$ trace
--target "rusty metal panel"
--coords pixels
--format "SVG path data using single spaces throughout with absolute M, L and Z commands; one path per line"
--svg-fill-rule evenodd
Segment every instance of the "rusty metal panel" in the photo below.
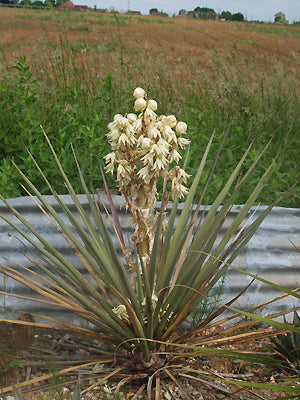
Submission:
M 275 207 L 266 218 L 243 252 L 234 262 L 234 266 L 288 288 L 293 289 L 300 286 L 300 255 L 292 244 L 300 249 L 300 209 L 295 209 Z M 79 269 L 88 278 L 83 265 L 54 226 L 41 211 L 34 201 L 29 196 L 15 199 L 8 200 L 37 231 Z M 31 253 L 32 245 L 25 244 L 23 239 L 4 220 L 0 219 L 0 263 L 21 270 L 22 265 L 34 271 L 38 270 L 26 256 L 35 258 Z M 15 297 L 0 295 L 0 315 L 4 315 L 5 308 L 20 309 L 33 312 L 42 313 L 46 312 L 53 317 L 58 318 L 62 317 L 66 320 L 78 323 L 77 317 L 56 308 L 50 307 L 42 303 L 30 302 Z M 281 292 L 256 280 L 241 298 L 235 303 L 235 307 L 245 309 L 279 296 Z M 223 288 L 224 294 L 224 300 L 229 300 L 241 291 L 251 281 L 250 277 L 229 268 Z M 120 196 L 113 196 L 113 198 L 124 233 L 125 239 L 129 244 L 132 230 L 129 214 L 125 212 L 124 199 Z M 0 277 L 0 290 L 23 296 L 37 297 L 20 283 L 7 278 Z M 272 307 L 274 312 L 294 307 L 299 305 L 294 298 L 288 297 Z M 54 208 L 65 223 L 74 231 L 69 221 L 61 210 L 53 196 L 44 196 Z M 84 224 L 69 195 L 60 196 L 76 218 L 82 225 Z M 121 257 L 120 246 L 101 203 L 99 203 L 99 207 L 112 235 L 113 241 Z M 15 221 L 18 227 L 24 228 L 9 211 L 3 202 L 0 206 L 0 214 Z M 240 210 L 242 206 L 233 206 L 224 228 Z M 89 205 L 85 195 L 79 195 L 78 198 L 90 217 Z M 249 215 L 255 211 L 256 217 L 266 208 L 262 206 L 252 209 Z M 105 205 L 109 210 L 108 198 L 104 195 L 100 197 Z M 181 204 L 178 211 L 178 217 L 183 206 Z M 201 212 L 208 212 L 203 208 Z

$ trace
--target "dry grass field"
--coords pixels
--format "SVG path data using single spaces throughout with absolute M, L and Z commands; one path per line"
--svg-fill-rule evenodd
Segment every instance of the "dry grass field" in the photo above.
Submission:
M 167 74 L 177 81 L 172 84 L 183 91 L 185 86 L 200 78 L 202 74 L 213 73 L 217 78 L 219 68 L 214 61 L 216 57 L 233 63 L 249 70 L 249 75 L 258 68 L 263 73 L 268 73 L 279 64 L 284 68 L 284 73 L 299 76 L 300 46 L 300 29 L 296 26 L 283 26 L 215 21 L 204 21 L 181 18 L 162 18 L 146 16 L 139 17 L 93 13 L 75 13 L 51 11 L 36 11 L 20 9 L 15 10 L 2 8 L 0 14 L 1 55 L 10 67 L 17 57 L 26 53 L 30 65 L 40 68 L 46 61 L 50 62 L 49 67 L 55 67 L 50 57 L 61 47 L 68 49 L 73 62 L 82 63 L 91 75 L 104 76 L 110 71 L 118 71 L 122 62 L 124 75 L 136 80 L 159 81 L 159 85 L 167 83 L 160 80 Z

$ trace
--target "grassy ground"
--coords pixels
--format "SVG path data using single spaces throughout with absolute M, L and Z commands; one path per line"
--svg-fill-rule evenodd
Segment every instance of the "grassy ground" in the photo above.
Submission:
M 44 127 L 61 157 L 63 165 L 80 193 L 81 191 L 72 161 L 69 142 L 74 144 L 87 181 L 92 181 L 95 188 L 103 186 L 97 162 L 110 150 L 106 141 L 107 125 L 116 113 L 132 112 L 131 95 L 135 87 L 141 86 L 159 103 L 159 114 L 175 114 L 178 118 L 187 122 L 192 143 L 190 160 L 187 166 L 188 172 L 193 174 L 212 130 L 217 127 L 216 152 L 228 123 L 232 121 L 231 133 L 215 173 L 213 186 L 205 201 L 211 202 L 215 192 L 222 186 L 243 150 L 255 139 L 249 162 L 274 135 L 272 144 L 262 165 L 262 171 L 274 155 L 281 151 L 279 167 L 271 182 L 259 200 L 266 205 L 300 179 L 299 157 L 300 133 L 300 85 L 299 76 L 300 28 L 296 26 L 279 26 L 271 24 L 242 23 L 213 21 L 199 21 L 177 18 L 157 18 L 91 13 L 60 12 L 48 10 L 16 10 L 0 8 L 0 108 L 0 192 L 6 197 L 14 197 L 24 194 L 18 183 L 19 179 L 9 161 L 10 157 L 26 171 L 42 191 L 46 191 L 23 145 L 27 145 L 49 177 L 55 180 L 56 174 L 41 133 L 40 124 Z M 295 189 L 279 206 L 300 207 L 299 195 Z M 64 192 L 64 184 L 58 182 L 58 191 Z M 253 177 L 250 189 L 257 182 Z M 111 187 L 115 182 L 109 177 Z M 238 202 L 245 201 L 242 195 Z

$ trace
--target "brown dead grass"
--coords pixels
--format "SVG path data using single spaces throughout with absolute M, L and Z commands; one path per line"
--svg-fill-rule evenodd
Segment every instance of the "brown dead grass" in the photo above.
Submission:
M 286 72 L 295 76 L 299 73 L 300 39 L 291 35 L 300 28 L 291 26 L 284 28 L 289 30 L 290 36 L 284 36 L 282 27 L 271 25 L 276 34 L 248 30 L 249 25 L 217 21 L 201 21 L 178 18 L 159 18 L 118 16 L 118 22 L 113 15 L 100 15 L 95 13 L 83 14 L 74 13 L 68 14 L 55 11 L 38 11 L 0 8 L 0 30 L 3 58 L 8 66 L 12 66 L 17 56 L 26 55 L 30 65 L 38 69 L 46 65 L 55 69 L 55 52 L 60 50 L 76 61 L 84 64 L 90 75 L 106 75 L 108 71 L 119 71 L 121 62 L 123 75 L 138 79 L 151 76 L 158 80 L 169 71 L 173 78 L 191 82 L 196 73 L 216 72 L 211 59 L 214 55 L 230 61 L 236 65 L 240 63 L 267 73 L 269 68 L 279 63 L 283 65 Z M 251 30 L 255 30 L 255 25 L 251 23 Z

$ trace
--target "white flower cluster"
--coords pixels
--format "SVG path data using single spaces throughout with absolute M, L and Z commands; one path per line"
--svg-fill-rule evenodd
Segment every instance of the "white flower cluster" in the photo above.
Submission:
M 177 121 L 174 115 L 164 116 L 156 116 L 157 104 L 155 100 L 148 100 L 146 92 L 141 88 L 135 88 L 133 95 L 135 99 L 134 110 L 140 114 L 130 113 L 124 116 L 120 114 L 115 115 L 113 121 L 108 125 L 109 133 L 107 134 L 112 151 L 104 157 L 106 162 L 106 171 L 113 173 L 116 170 L 120 190 L 133 217 L 135 231 L 132 237 L 133 243 L 138 246 L 146 269 L 149 264 L 155 230 L 154 211 L 154 206 L 157 199 L 157 181 L 159 177 L 171 181 L 171 187 L 167 189 L 166 204 L 170 195 L 182 197 L 188 192 L 185 185 L 189 176 L 186 172 L 177 165 L 172 168 L 172 163 L 178 164 L 181 157 L 178 151 L 190 143 L 184 136 L 187 130 L 186 122 Z
M 160 176 L 167 176 L 172 182 L 172 194 L 181 197 L 187 193 L 187 188 L 182 184 L 186 183 L 188 175 L 181 169 L 177 166 L 167 172 L 168 166 L 173 162 L 178 163 L 181 157 L 178 151 L 179 148 L 184 148 L 190 141 L 183 137 L 187 130 L 187 126 L 185 122 L 177 122 L 176 117 L 172 115 L 167 116 L 163 115 L 158 117 L 155 112 L 157 109 L 157 104 L 155 100 L 147 100 L 146 92 L 141 88 L 136 88 L 133 95 L 136 99 L 134 105 L 135 111 L 140 111 L 139 117 L 133 113 L 127 114 L 125 117 L 120 114 L 115 115 L 114 120 L 108 126 L 109 130 L 108 137 L 113 151 L 105 156 L 105 160 L 107 164 L 106 170 L 112 173 L 117 169 L 117 178 L 120 184 L 120 190 L 132 182 L 136 183 L 140 181 L 146 191 L 153 188 L 154 181 Z M 131 196 L 139 194 L 134 189 L 140 189 L 140 187 L 132 188 Z

